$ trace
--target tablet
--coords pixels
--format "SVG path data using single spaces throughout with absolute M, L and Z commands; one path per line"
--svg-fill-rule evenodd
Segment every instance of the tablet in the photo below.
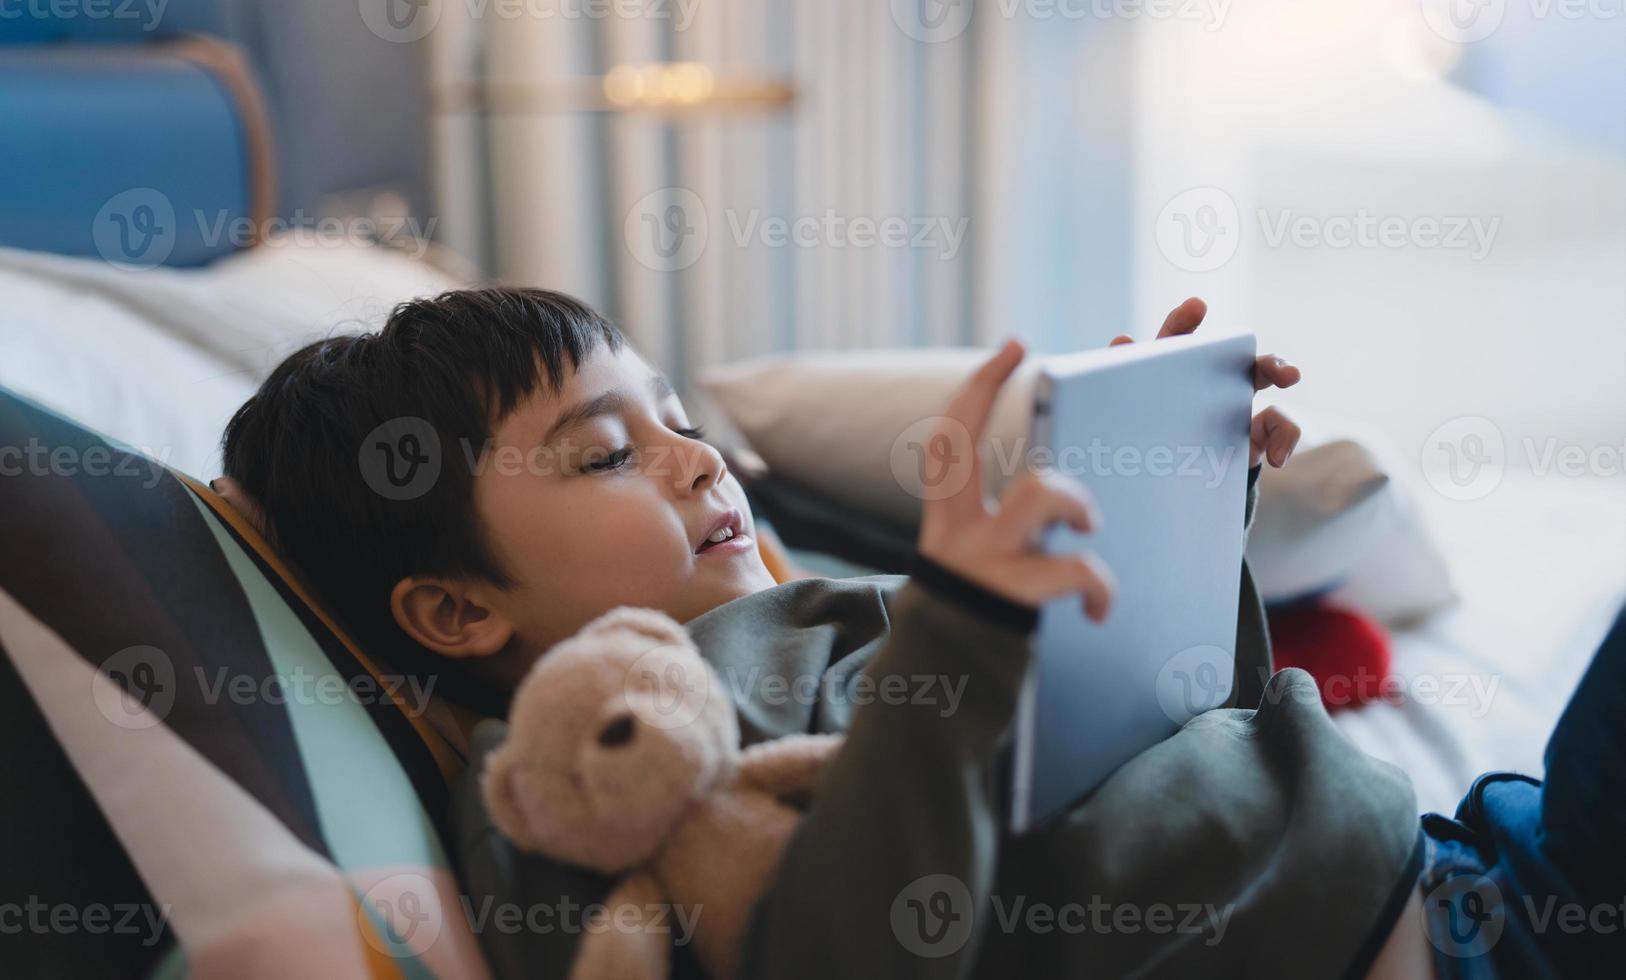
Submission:
M 1256 340 L 1250 334 L 1215 337 L 1189 335 L 1046 359 L 1035 389 L 1028 459 L 1080 479 L 1098 504 L 1099 528 L 1085 536 L 1059 525 L 1045 531 L 1040 546 L 1052 554 L 1092 551 L 1108 566 L 1118 584 L 1112 608 L 1102 624 L 1086 620 L 1077 595 L 1041 607 L 1030 669 L 1018 708 L 1009 773 L 1010 824 L 1018 833 L 1068 809 L 1128 760 L 1174 733 L 1187 719 L 1228 701 L 1233 683 Z

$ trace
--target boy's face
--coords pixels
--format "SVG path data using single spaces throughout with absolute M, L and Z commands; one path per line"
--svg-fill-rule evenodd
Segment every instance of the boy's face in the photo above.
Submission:
M 537 654 L 616 605 L 656 608 L 683 622 L 725 602 L 776 585 L 759 555 L 751 514 L 742 489 L 715 449 L 694 437 L 686 412 L 666 381 L 627 346 L 615 353 L 600 345 L 555 394 L 540 386 L 498 425 L 489 457 L 475 479 L 475 505 L 490 546 L 512 583 L 490 594 L 489 602 L 514 628 L 514 649 Z M 733 538 L 714 543 L 709 540 L 722 527 L 733 531 Z

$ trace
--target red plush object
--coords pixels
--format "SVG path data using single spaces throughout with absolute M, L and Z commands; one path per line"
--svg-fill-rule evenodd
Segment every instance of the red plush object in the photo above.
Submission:
M 1392 656 L 1389 637 L 1378 622 L 1364 615 L 1316 601 L 1269 609 L 1267 616 L 1276 668 L 1301 667 L 1317 680 L 1326 709 L 1332 711 L 1380 698 L 1385 679 L 1389 676 Z

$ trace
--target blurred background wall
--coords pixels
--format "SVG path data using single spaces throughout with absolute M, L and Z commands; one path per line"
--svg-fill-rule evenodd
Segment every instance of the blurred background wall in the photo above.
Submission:
M 439 234 L 488 274 L 576 291 L 613 312 L 650 356 L 682 380 L 704 364 L 782 349 L 983 343 L 1014 332 L 1044 351 L 1098 345 L 1119 331 L 1145 334 L 1186 294 L 1207 297 L 1219 327 L 1247 327 L 1304 365 L 1313 381 L 1284 402 L 1376 423 L 1408 447 L 1463 413 L 1495 419 L 1509 441 L 1561 432 L 1574 443 L 1618 441 L 1626 405 L 1626 19 L 1617 0 L 825 0 L 642 0 L 620 4 L 444 0 L 427 43 L 433 59 Z

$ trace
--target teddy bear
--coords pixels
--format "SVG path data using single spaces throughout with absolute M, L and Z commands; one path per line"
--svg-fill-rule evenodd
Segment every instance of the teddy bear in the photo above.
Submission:
M 661 612 L 623 607 L 605 614 L 542 656 L 515 691 L 506 739 L 488 755 L 481 793 L 497 828 L 517 846 L 620 879 L 604 905 L 616 928 L 585 931 L 572 967 L 571 980 L 661 980 L 669 975 L 672 939 L 664 909 L 678 908 L 694 917 L 693 951 L 713 980 L 732 980 L 754 906 L 764 893 L 824 769 L 842 745 L 839 735 L 789 735 L 741 750 L 737 712 L 721 677 L 704 661 L 684 628 Z

